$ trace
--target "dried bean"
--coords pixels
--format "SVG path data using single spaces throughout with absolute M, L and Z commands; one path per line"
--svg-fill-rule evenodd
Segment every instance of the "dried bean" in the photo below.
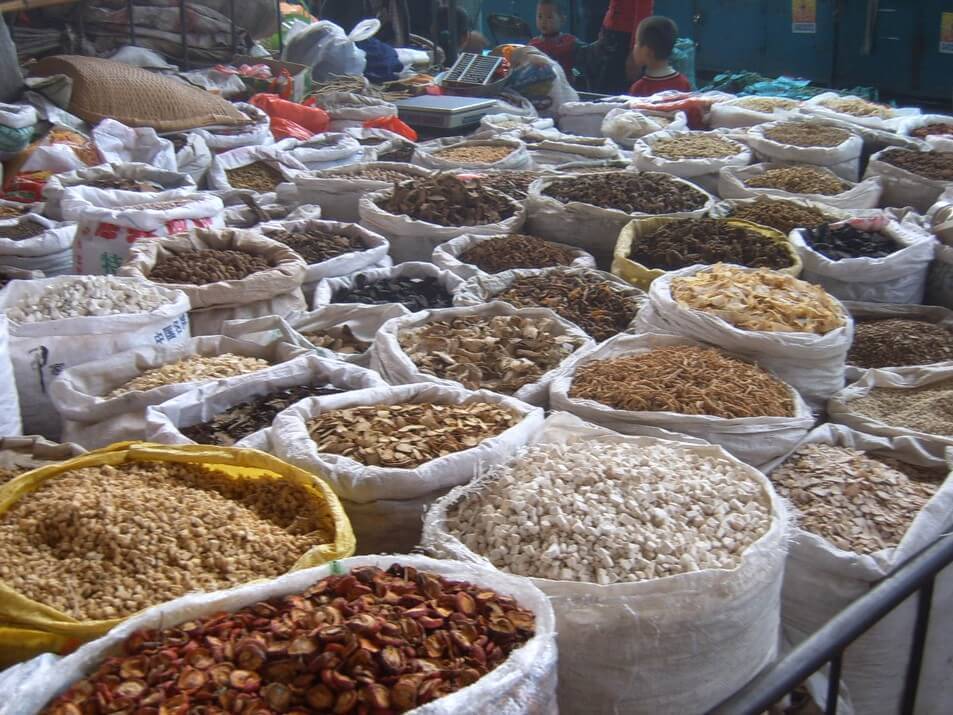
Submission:
M 465 142 L 440 149 L 433 152 L 434 155 L 446 160 L 470 164 L 481 163 L 490 164 L 504 159 L 513 152 L 513 147 L 505 144 L 493 145 L 476 145 Z
M 149 280 L 161 283 L 203 285 L 220 281 L 240 280 L 271 267 L 263 257 L 236 250 L 202 249 L 171 255 L 163 255 L 148 275 Z
M 912 136 L 917 138 L 924 139 L 930 136 L 946 136 L 953 135 L 953 124 L 947 123 L 935 123 L 922 126 L 916 129 L 912 132 Z
M 383 199 L 379 205 L 382 209 L 396 215 L 406 215 L 413 219 L 444 226 L 473 226 L 497 223 L 514 215 L 516 206 L 513 202 L 502 194 L 484 187 L 478 178 L 462 178 L 452 174 L 442 173 L 429 177 L 411 180 L 395 185 L 390 195 Z
M 835 127 L 806 122 L 791 121 L 778 124 L 764 129 L 763 134 L 766 138 L 779 143 L 802 147 L 824 147 L 829 148 L 839 146 L 852 136 L 850 132 Z
M 407 180 L 414 177 L 412 173 L 395 168 L 389 168 L 374 166 L 364 166 L 358 165 L 358 168 L 346 167 L 325 172 L 323 176 L 344 179 L 367 180 L 379 181 L 389 183 L 393 183 Z
M 799 194 L 837 195 L 844 192 L 850 188 L 848 184 L 827 169 L 809 166 L 790 166 L 769 169 L 759 175 L 753 176 L 744 181 L 745 186 L 753 188 L 772 188 Z
M 492 404 L 476 402 L 456 405 L 446 405 L 426 403 L 411 403 L 354 407 L 327 411 L 309 421 L 308 430 L 319 451 L 344 456 L 369 466 L 412 469 L 432 460 L 477 446 L 482 440 L 498 435 L 519 422 L 519 416 L 511 410 Z
M 730 217 L 770 227 L 780 231 L 787 237 L 795 228 L 812 228 L 824 223 L 831 223 L 834 219 L 815 208 L 801 205 L 788 201 L 759 196 L 753 202 L 736 204 L 731 210 Z
M 790 267 L 795 261 L 787 244 L 724 220 L 706 219 L 686 219 L 669 222 L 647 235 L 640 236 L 633 240 L 630 253 L 630 259 L 648 267 L 669 270 L 674 270 L 697 264 L 731 263 L 745 266 L 778 269 Z
M 28 220 L 24 219 L 8 225 L 0 226 L 0 238 L 5 238 L 17 241 L 35 237 L 40 235 L 48 230 L 45 226 L 35 221 Z
M 885 162 L 927 179 L 942 181 L 953 181 L 953 155 L 946 153 L 934 151 L 921 152 L 912 150 L 894 148 L 886 151 L 878 158 Z
M 202 381 L 231 377 L 264 369 L 271 365 L 268 361 L 258 358 L 236 355 L 229 352 L 214 356 L 206 356 L 196 355 L 146 371 L 107 394 L 108 398 L 117 397 L 132 391 L 147 390 L 163 386 L 201 380 Z
M 873 387 L 866 396 L 849 401 L 848 406 L 852 412 L 893 427 L 911 430 L 941 436 L 953 437 L 953 379 L 947 379 L 919 387 L 902 388 Z
M 256 161 L 248 165 L 225 171 L 230 186 L 236 189 L 247 189 L 262 193 L 273 192 L 279 184 L 285 181 L 283 174 L 277 169 L 263 161 Z
M 825 223 L 811 230 L 803 232 L 802 236 L 806 244 L 815 251 L 834 261 L 853 258 L 882 258 L 899 250 L 903 247 L 892 238 L 881 233 L 863 231 L 848 224 L 833 226 Z
M 400 303 L 413 312 L 429 309 L 450 307 L 452 303 L 452 296 L 440 283 L 437 278 L 428 276 L 407 278 L 401 277 L 371 281 L 363 274 L 358 274 L 355 278 L 352 286 L 336 292 L 331 301 L 335 303 L 358 303 L 379 305 L 383 304 Z
M 757 366 L 714 349 L 691 346 L 668 346 L 641 353 L 589 362 L 577 368 L 570 391 L 570 398 L 593 400 L 618 410 L 637 411 L 661 411 L 692 415 L 709 415 L 728 419 L 773 416 L 794 416 L 794 401 L 791 388 Z
M 482 271 L 495 274 L 506 270 L 517 269 L 538 269 L 559 266 L 569 266 L 576 258 L 571 248 L 556 245 L 533 236 L 521 234 L 512 234 L 490 238 L 475 244 L 460 255 L 459 260 L 464 263 L 474 265 Z
M 69 318 L 134 313 L 147 313 L 173 302 L 174 297 L 161 292 L 155 287 L 144 281 L 110 276 L 82 276 L 54 285 L 47 285 L 40 294 L 23 298 L 6 311 L 8 318 L 13 322 L 28 323 Z
M 430 703 L 474 683 L 497 667 L 535 635 L 535 615 L 510 598 L 478 584 L 449 580 L 443 576 L 394 563 L 387 571 L 373 566 L 356 567 L 346 574 L 327 576 L 301 593 L 276 597 L 229 613 L 221 612 L 161 630 L 140 630 L 126 639 L 120 654 L 107 659 L 42 710 L 40 715 L 70 715 L 98 711 L 97 700 L 106 693 L 110 712 L 119 712 L 119 704 L 138 713 L 155 711 L 164 715 L 191 713 L 333 713 L 337 714 L 402 713 Z
M 731 102 L 730 105 L 764 113 L 771 113 L 778 110 L 791 110 L 796 108 L 800 103 L 796 100 L 784 98 L 760 97 L 753 96 L 751 97 L 745 97 Z
M 953 360 L 953 332 L 949 328 L 922 320 L 905 319 L 857 320 L 852 345 L 847 358 L 848 364 L 867 369 L 876 368 L 922 365 Z
M 736 142 L 704 133 L 688 133 L 657 141 L 651 146 L 652 153 L 660 157 L 672 160 L 707 158 L 723 158 L 736 155 L 744 151 L 744 147 Z
M 331 233 L 315 228 L 297 230 L 277 229 L 264 230 L 264 234 L 269 238 L 288 246 L 302 257 L 307 264 L 318 264 L 344 254 L 367 250 L 366 246 L 361 238 Z
M 705 194 L 688 184 L 661 173 L 647 172 L 638 174 L 626 171 L 618 171 L 556 179 L 543 191 L 544 195 L 549 196 L 563 203 L 578 202 L 629 213 L 661 214 L 695 210 L 703 208 L 707 200 Z
M 321 331 L 315 331 L 302 333 L 303 337 L 316 347 L 325 348 L 337 353 L 350 354 L 358 354 L 366 352 L 372 345 L 355 337 L 349 326 L 345 325 Z
M 821 105 L 837 112 L 857 117 L 874 117 L 884 119 L 892 118 L 896 112 L 890 107 L 857 98 L 830 98 L 820 102 Z

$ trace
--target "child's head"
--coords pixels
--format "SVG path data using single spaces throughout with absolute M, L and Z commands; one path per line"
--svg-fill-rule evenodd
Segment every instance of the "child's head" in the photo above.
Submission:
M 562 21 L 562 14 L 556 0 L 539 0 L 536 11 L 536 21 L 539 32 L 544 35 L 550 35 L 560 32 Z
M 636 32 L 636 41 L 633 51 L 633 57 L 637 65 L 643 66 L 667 61 L 672 55 L 678 32 L 677 25 L 669 18 L 662 16 L 652 16 L 643 20 L 639 25 Z

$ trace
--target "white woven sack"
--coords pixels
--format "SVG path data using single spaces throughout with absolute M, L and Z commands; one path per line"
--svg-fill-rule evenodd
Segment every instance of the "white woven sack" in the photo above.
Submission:
M 846 190 L 836 195 L 790 193 L 779 189 L 748 187 L 743 183 L 748 179 L 762 174 L 769 169 L 781 167 L 785 164 L 769 163 L 761 163 L 745 167 L 727 167 L 720 170 L 717 193 L 723 199 L 732 199 L 755 198 L 761 195 L 780 198 L 798 198 L 815 202 L 843 210 L 858 210 L 875 209 L 880 205 L 882 190 L 882 183 L 879 177 L 866 176 L 860 183 L 846 182 L 851 186 Z
M 227 206 L 224 212 L 224 224 L 226 228 L 257 229 L 264 223 L 309 220 L 322 218 L 321 207 L 315 204 L 303 204 L 299 205 L 295 202 L 283 203 L 277 192 L 272 193 L 253 195 L 244 194 L 244 203 Z M 293 184 L 282 185 L 293 188 Z
M 611 139 L 623 148 L 631 150 L 639 139 L 656 132 L 665 130 L 675 132 L 687 130 L 687 115 L 683 112 L 654 112 L 650 110 L 640 110 L 621 107 L 612 109 L 604 117 L 601 128 L 602 135 Z
M 514 598 L 520 606 L 531 610 L 535 616 L 535 633 L 532 639 L 511 654 L 503 663 L 472 685 L 410 711 L 412 715 L 555 715 L 556 661 L 555 629 L 552 608 L 545 596 L 527 580 L 452 561 L 440 561 L 416 555 L 348 557 L 323 566 L 295 571 L 273 580 L 261 581 L 224 591 L 191 594 L 148 609 L 118 625 L 101 638 L 82 646 L 71 654 L 57 661 L 47 654 L 29 662 L 36 664 L 14 681 L 0 685 L 0 699 L 8 706 L 3 715 L 33 715 L 74 682 L 86 676 L 137 630 L 161 628 L 225 611 L 232 611 L 272 598 L 301 592 L 323 578 L 364 566 L 376 566 L 385 570 L 395 563 L 438 574 L 451 580 L 471 582 Z
M 504 113 L 488 114 L 481 118 L 479 131 L 486 131 L 496 135 L 514 132 L 518 134 L 522 131 L 527 129 L 544 131 L 554 129 L 555 125 L 553 119 L 535 116 L 535 109 L 532 115 L 520 115 Z
M 897 129 L 897 133 L 906 136 L 912 137 L 915 130 L 925 126 L 936 124 L 953 124 L 953 117 L 947 115 L 929 114 L 921 114 L 905 118 Z M 932 149 L 938 151 L 948 153 L 953 151 L 953 136 L 940 134 L 926 136 L 922 141 Z
M 304 309 L 306 305 L 301 289 L 307 268 L 302 258 L 286 246 L 254 232 L 231 229 L 213 230 L 199 230 L 155 240 L 138 242 L 132 247 L 129 259 L 120 270 L 120 275 L 146 279 L 163 254 L 178 254 L 207 249 L 244 251 L 264 258 L 271 267 L 238 280 L 217 281 L 203 285 L 181 284 L 165 284 L 179 289 L 189 297 L 191 308 L 189 315 L 193 335 L 218 335 L 224 321 L 263 315 L 286 315 L 294 311 Z
M 0 434 L 12 437 L 22 435 L 22 424 L 19 400 L 11 355 L 11 344 L 8 319 L 5 314 L 0 316 Z
M 215 356 L 227 353 L 241 356 L 260 358 L 274 364 L 281 363 L 305 352 L 299 347 L 276 341 L 267 346 L 220 336 L 205 336 L 191 339 L 178 344 L 140 347 L 67 369 L 50 386 L 50 399 L 63 421 L 63 440 L 76 443 L 91 451 L 121 441 L 146 439 L 146 409 L 151 405 L 159 404 L 210 380 L 195 380 L 142 390 L 135 390 L 111 398 L 109 393 L 149 370 L 194 356 Z
M 205 188 L 207 175 L 212 161 L 212 152 L 203 138 L 194 133 L 189 133 L 185 136 L 185 143 L 175 154 L 177 171 L 190 176 L 199 188 Z
M 399 336 L 402 331 L 417 328 L 429 323 L 471 317 L 489 319 L 495 316 L 520 316 L 532 322 L 547 319 L 553 321 L 554 337 L 570 336 L 579 339 L 579 345 L 573 354 L 594 346 L 594 341 L 576 325 L 562 318 L 547 308 L 518 308 L 507 303 L 497 301 L 482 305 L 423 311 L 395 318 L 385 323 L 377 333 L 371 351 L 371 368 L 379 373 L 390 384 L 399 385 L 425 382 L 454 387 L 463 386 L 457 381 L 439 377 L 421 370 L 410 358 L 400 345 Z M 542 375 L 534 382 L 525 385 L 511 394 L 514 398 L 530 404 L 548 407 L 550 383 L 558 373 L 560 366 L 556 366 Z
M 387 162 L 365 162 L 328 171 L 309 172 L 296 177 L 295 182 L 298 198 L 302 203 L 312 203 L 320 205 L 325 218 L 341 221 L 357 222 L 360 218 L 359 205 L 361 198 L 366 194 L 386 189 L 391 186 L 391 182 L 351 176 L 368 168 L 390 169 L 406 173 L 408 178 L 429 176 L 431 170 L 405 163 Z
M 542 177 L 531 184 L 526 204 L 527 210 L 526 232 L 544 239 L 582 248 L 594 256 L 599 266 L 608 268 L 620 232 L 633 218 L 647 218 L 651 215 L 639 213 L 630 214 L 619 210 L 603 208 L 580 202 L 563 203 L 542 193 L 552 182 L 563 177 Z M 716 201 L 710 194 L 682 179 L 670 177 L 677 181 L 687 184 L 704 198 L 704 203 L 699 209 L 663 215 L 676 218 L 693 218 L 705 216 Z
M 752 151 L 721 132 L 699 132 L 677 131 L 669 129 L 648 135 L 636 142 L 633 149 L 632 164 L 637 171 L 656 171 L 669 174 L 690 180 L 712 194 L 716 193 L 718 188 L 719 172 L 726 167 L 744 167 L 752 162 Z M 715 137 L 734 143 L 738 150 L 736 154 L 723 158 L 685 159 L 668 159 L 656 154 L 653 148 L 658 141 L 675 138 L 682 135 Z
M 934 203 L 938 201 L 945 191 L 953 189 L 953 182 L 928 179 L 881 160 L 883 153 L 891 149 L 886 149 L 871 156 L 865 174 L 865 178 L 879 177 L 884 187 L 880 205 L 888 207 L 911 207 L 920 213 L 927 213 Z
M 943 459 L 947 448 L 953 446 L 953 436 L 928 433 L 889 424 L 857 413 L 852 409 L 851 402 L 868 394 L 875 387 L 906 389 L 927 386 L 953 378 L 953 365 L 941 364 L 929 366 L 899 367 L 867 370 L 854 382 L 832 396 L 827 405 L 828 416 L 831 422 L 841 424 L 866 434 L 892 438 L 905 437 L 910 445 L 915 445 L 922 452 L 938 459 Z
M 523 138 L 526 143 L 533 165 L 541 169 L 562 167 L 568 164 L 590 164 L 597 166 L 622 159 L 623 155 L 619 147 L 611 138 L 586 138 L 563 134 L 550 136 L 542 132 L 527 133 Z
M 358 366 L 320 357 L 282 343 L 276 346 L 279 354 L 286 354 L 292 357 L 267 369 L 227 379 L 192 384 L 189 388 L 173 397 L 154 403 L 145 410 L 143 428 L 145 441 L 163 444 L 196 444 L 186 436 L 180 430 L 212 419 L 217 415 L 240 404 L 282 389 L 305 385 L 325 385 L 344 390 L 358 390 L 385 385 L 384 381 L 374 372 Z M 239 439 L 233 446 L 271 452 L 270 426 Z
M 523 203 L 509 199 L 514 211 L 513 215 L 499 222 L 474 226 L 442 226 L 425 221 L 415 220 L 405 214 L 395 215 L 377 205 L 392 193 L 392 188 L 363 195 L 359 201 L 359 220 L 362 225 L 386 237 L 391 243 L 390 253 L 396 264 L 411 261 L 429 261 L 435 246 L 458 236 L 468 234 L 491 235 L 520 232 L 526 220 L 527 210 Z
M 281 173 L 286 181 L 292 182 L 299 172 L 308 170 L 306 166 L 288 152 L 280 149 L 275 146 L 248 146 L 231 150 L 213 157 L 207 176 L 208 188 L 214 190 L 228 190 L 233 189 L 228 179 L 227 171 L 250 165 L 259 161 L 264 162 Z
M 619 410 L 591 399 L 574 398 L 570 396 L 573 379 L 579 368 L 594 361 L 609 359 L 624 355 L 644 353 L 660 348 L 679 345 L 698 346 L 698 341 L 677 336 L 646 334 L 629 335 L 621 334 L 594 347 L 578 352 L 562 365 L 550 382 L 550 409 L 569 412 L 588 422 L 610 429 L 622 434 L 661 437 L 673 433 L 690 435 L 722 447 L 738 459 L 756 467 L 786 452 L 801 440 L 813 426 L 815 421 L 809 407 L 793 388 L 789 388 L 795 407 L 795 416 L 758 417 L 729 419 L 707 415 L 691 415 L 679 413 Z
M 708 269 L 703 266 L 693 266 L 661 275 L 651 285 L 646 306 L 639 312 L 635 324 L 637 331 L 681 335 L 718 347 L 759 364 L 795 389 L 813 408 L 821 405 L 843 386 L 846 355 L 851 344 L 853 333 L 853 322 L 844 308 L 845 325 L 820 336 L 812 333 L 752 331 L 740 330 L 716 315 L 680 306 L 671 295 L 671 281 Z
M 363 276 L 370 282 L 386 279 L 399 278 L 435 277 L 440 285 L 452 295 L 463 285 L 463 281 L 455 275 L 447 271 L 442 270 L 430 263 L 420 262 L 406 262 L 391 267 L 373 268 L 352 275 L 325 279 L 319 282 L 315 291 L 313 303 L 315 309 L 319 309 L 333 305 L 358 305 L 351 303 L 333 303 L 334 296 L 338 291 L 349 288 L 354 284 L 355 278 L 359 275 Z
M 833 147 L 802 147 L 780 143 L 765 137 L 764 131 L 785 122 L 772 122 L 751 128 L 746 135 L 746 141 L 755 152 L 758 159 L 763 161 L 811 164 L 828 168 L 843 179 L 853 182 L 858 181 L 860 168 L 860 157 L 864 143 L 862 138 L 856 133 L 841 126 L 850 136 L 838 145 Z M 805 117 L 797 121 L 815 124 L 819 126 L 830 126 L 830 122 L 820 119 Z
M 739 98 L 712 104 L 708 117 L 708 125 L 714 129 L 724 128 L 733 129 L 750 127 L 765 123 L 792 119 L 798 117 L 797 108 L 791 110 L 777 109 L 771 112 L 756 111 L 739 104 L 740 101 L 748 98 Z M 772 97 L 763 97 L 768 100 Z
M 343 129 L 344 133 L 357 139 L 362 146 L 363 154 L 363 161 L 377 161 L 380 156 L 407 146 L 415 144 L 399 134 L 386 129 L 378 128 L 351 127 Z
M 808 99 L 801 106 L 801 112 L 823 118 L 839 120 L 843 122 L 882 131 L 895 132 L 902 126 L 905 120 L 915 117 L 920 114 L 921 109 L 912 107 L 906 108 L 888 108 L 891 114 L 890 118 L 883 118 L 876 116 L 856 116 L 834 110 L 823 105 L 826 101 L 839 99 L 858 100 L 862 99 L 854 96 L 846 96 L 833 92 L 824 92 Z
M 140 162 L 160 170 L 174 172 L 178 170 L 174 147 L 170 140 L 159 137 L 152 127 L 129 127 L 109 117 L 101 121 L 92 131 L 93 141 L 105 161 L 118 164 L 134 162 Z
M 349 329 L 356 339 L 366 343 L 370 346 L 382 325 L 392 318 L 410 314 L 408 310 L 401 304 L 374 305 L 354 304 L 336 304 L 306 312 L 296 312 L 284 318 L 272 315 L 243 320 L 227 321 L 221 329 L 224 335 L 263 344 L 279 339 L 302 348 L 313 351 L 320 356 L 368 367 L 370 363 L 370 348 L 360 353 L 335 352 L 328 348 L 316 347 L 304 335 L 308 333 L 323 331 Z
M 467 280 L 478 275 L 482 276 L 491 275 L 481 270 L 475 265 L 462 262 L 459 258 L 465 252 L 479 244 L 499 237 L 476 235 L 464 235 L 450 240 L 437 246 L 434 250 L 431 259 L 437 267 L 452 272 L 463 280 Z M 574 258 L 570 266 L 584 268 L 595 268 L 595 260 L 591 255 L 582 249 L 567 245 L 553 242 L 553 245 L 572 251 Z
M 602 123 L 606 115 L 613 109 L 628 107 L 622 99 L 616 101 L 592 102 L 584 102 L 572 101 L 563 103 L 558 109 L 557 120 L 560 131 L 583 136 L 602 137 Z
M 303 141 L 289 138 L 280 141 L 275 145 L 280 149 L 288 152 L 311 171 L 322 170 L 362 161 L 364 159 L 363 150 L 357 139 L 345 133 L 325 132 Z
M 33 435 L 0 438 L 0 468 L 14 470 L 32 470 L 53 463 L 65 461 L 82 454 L 86 451 L 78 445 L 69 443 L 56 443 L 39 436 Z M 4 686 L 0 685 L 0 693 Z
M 720 448 L 675 435 L 682 449 L 734 461 L 762 490 L 771 503 L 772 521 L 770 529 L 744 552 L 741 566 L 731 570 L 709 569 L 641 582 L 606 585 L 535 578 L 527 579 L 548 595 L 556 612 L 560 656 L 559 701 L 561 712 L 591 715 L 658 715 L 662 713 L 704 713 L 738 690 L 776 657 L 780 616 L 780 600 L 789 514 L 766 478 L 756 470 L 736 461 Z M 470 493 L 482 489 L 479 481 L 458 488 L 432 506 L 425 519 L 424 546 L 431 553 L 486 567 L 492 566 L 446 530 L 447 509 Z M 550 416 L 532 444 L 580 445 L 591 441 L 651 445 L 660 441 L 649 437 L 622 436 L 560 412 Z
M 190 336 L 188 316 L 189 298 L 181 291 L 156 285 L 157 289 L 171 301 L 149 313 L 145 313 L 69 318 L 31 323 L 9 323 L 10 349 L 24 429 L 29 434 L 39 434 L 59 442 L 62 421 L 50 401 L 49 391 L 52 381 L 67 368 L 106 358 L 132 348 L 162 344 L 174 345 L 187 341 Z M 5 312 L 23 299 L 34 298 L 49 286 L 73 282 L 75 277 L 62 276 L 28 281 L 13 281 L 0 294 L 0 311 Z M 134 285 L 140 285 L 141 281 L 122 279 Z
M 236 148 L 255 146 L 265 146 L 273 144 L 274 140 L 270 128 L 270 118 L 268 114 L 254 105 L 242 102 L 238 102 L 234 105 L 252 121 L 248 124 L 226 127 L 210 127 L 194 129 L 190 132 L 200 137 L 214 154 L 229 151 Z
M 953 518 L 953 480 L 947 479 L 909 527 L 898 546 L 867 554 L 842 550 L 817 534 L 796 528 L 789 549 L 782 594 L 782 621 L 785 637 L 795 644 L 802 642 L 911 557 L 946 533 Z M 845 651 L 842 674 L 857 715 L 893 715 L 899 711 L 916 615 L 916 593 L 862 635 Z M 949 677 L 949 664 L 953 658 L 953 623 L 948 614 L 953 604 L 953 569 L 948 567 L 940 573 L 934 586 L 933 604 L 915 710 L 918 715 L 944 715 L 953 699 L 953 682 Z M 921 466 L 951 468 L 942 457 L 925 454 L 916 443 L 904 437 L 891 438 L 868 435 L 837 424 L 825 424 L 812 431 L 801 444 L 828 444 L 869 452 L 874 456 L 890 457 Z M 783 457 L 764 470 L 769 474 L 783 461 Z
M 451 487 L 466 483 L 486 467 L 506 461 L 539 430 L 543 421 L 543 409 L 486 390 L 474 391 L 443 385 L 420 383 L 409 385 L 380 387 L 305 400 L 279 414 L 273 423 L 272 448 L 276 456 L 309 472 L 322 475 L 342 500 L 355 533 L 359 550 L 408 551 L 419 543 L 424 510 Z M 466 404 L 474 402 L 496 404 L 510 409 L 522 417 L 518 423 L 497 436 L 483 440 L 475 447 L 431 460 L 414 469 L 407 469 L 367 466 L 344 456 L 319 452 L 307 429 L 307 421 L 324 412 L 355 406 L 413 403 Z
M 27 221 L 43 225 L 48 229 L 35 237 L 18 240 L 7 238 L 0 238 L 0 266 L 28 271 L 39 271 L 48 276 L 65 275 L 73 272 L 73 248 L 77 227 L 76 223 L 62 223 L 53 221 L 36 214 L 28 214 L 18 218 L 0 220 L 0 227 L 10 226 Z
M 179 189 L 195 190 L 196 184 L 189 175 L 178 172 L 174 167 L 170 170 L 160 169 L 145 163 L 125 163 L 118 162 L 52 175 L 43 190 L 45 203 L 44 214 L 54 220 L 77 220 L 82 210 L 88 207 L 104 206 L 109 207 L 136 202 L 142 203 L 159 200 L 159 194 L 165 191 Z M 159 191 L 145 192 L 90 187 L 86 183 L 105 179 L 118 179 L 150 182 L 161 187 Z M 64 201 L 68 202 L 68 209 L 64 211 Z
M 804 229 L 796 229 L 790 233 L 790 240 L 800 255 L 803 265 L 801 279 L 820 285 L 829 293 L 838 299 L 883 303 L 920 304 L 923 300 L 929 267 L 934 257 L 936 241 L 931 234 L 910 222 L 901 223 L 892 220 L 879 232 L 899 242 L 904 247 L 882 258 L 849 258 L 835 261 L 816 251 L 807 244 L 804 238 Z
M 348 92 L 326 92 L 317 95 L 315 106 L 327 112 L 330 118 L 329 131 L 336 132 L 344 131 L 350 128 L 362 128 L 365 122 L 377 119 L 381 119 L 398 115 L 397 107 L 392 103 L 367 95 Z
M 412 164 L 433 170 L 475 169 L 488 170 L 521 170 L 535 168 L 524 141 L 508 136 L 500 136 L 492 139 L 462 140 L 457 137 L 441 138 L 418 144 L 412 159 Z M 502 145 L 510 148 L 511 152 L 503 158 L 493 162 L 467 161 L 446 158 L 437 153 L 442 149 L 458 146 L 475 148 L 489 146 L 498 147 Z

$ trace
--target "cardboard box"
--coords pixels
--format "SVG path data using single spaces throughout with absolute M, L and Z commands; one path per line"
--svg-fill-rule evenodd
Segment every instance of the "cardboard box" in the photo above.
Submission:
M 287 69 L 292 78 L 292 95 L 288 98 L 299 103 L 309 92 L 312 85 L 311 68 L 301 64 L 265 58 L 260 58 L 243 55 L 236 55 L 231 63 L 237 66 L 244 64 L 252 65 L 265 64 L 271 69 L 274 76 L 278 76 L 283 69 Z M 263 80 L 242 77 L 242 80 L 249 89 L 249 95 L 271 91 L 271 80 Z

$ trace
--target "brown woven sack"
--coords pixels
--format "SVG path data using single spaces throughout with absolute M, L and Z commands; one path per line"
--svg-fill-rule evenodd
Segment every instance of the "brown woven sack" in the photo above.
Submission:
M 94 125 L 107 117 L 132 127 L 151 127 L 160 132 L 180 131 L 214 125 L 234 126 L 249 123 L 250 119 L 226 101 L 207 92 L 124 63 L 91 57 L 64 55 L 43 58 L 32 69 L 32 76 L 43 77 L 62 74 L 68 76 L 73 82 L 72 95 L 67 110 Z

